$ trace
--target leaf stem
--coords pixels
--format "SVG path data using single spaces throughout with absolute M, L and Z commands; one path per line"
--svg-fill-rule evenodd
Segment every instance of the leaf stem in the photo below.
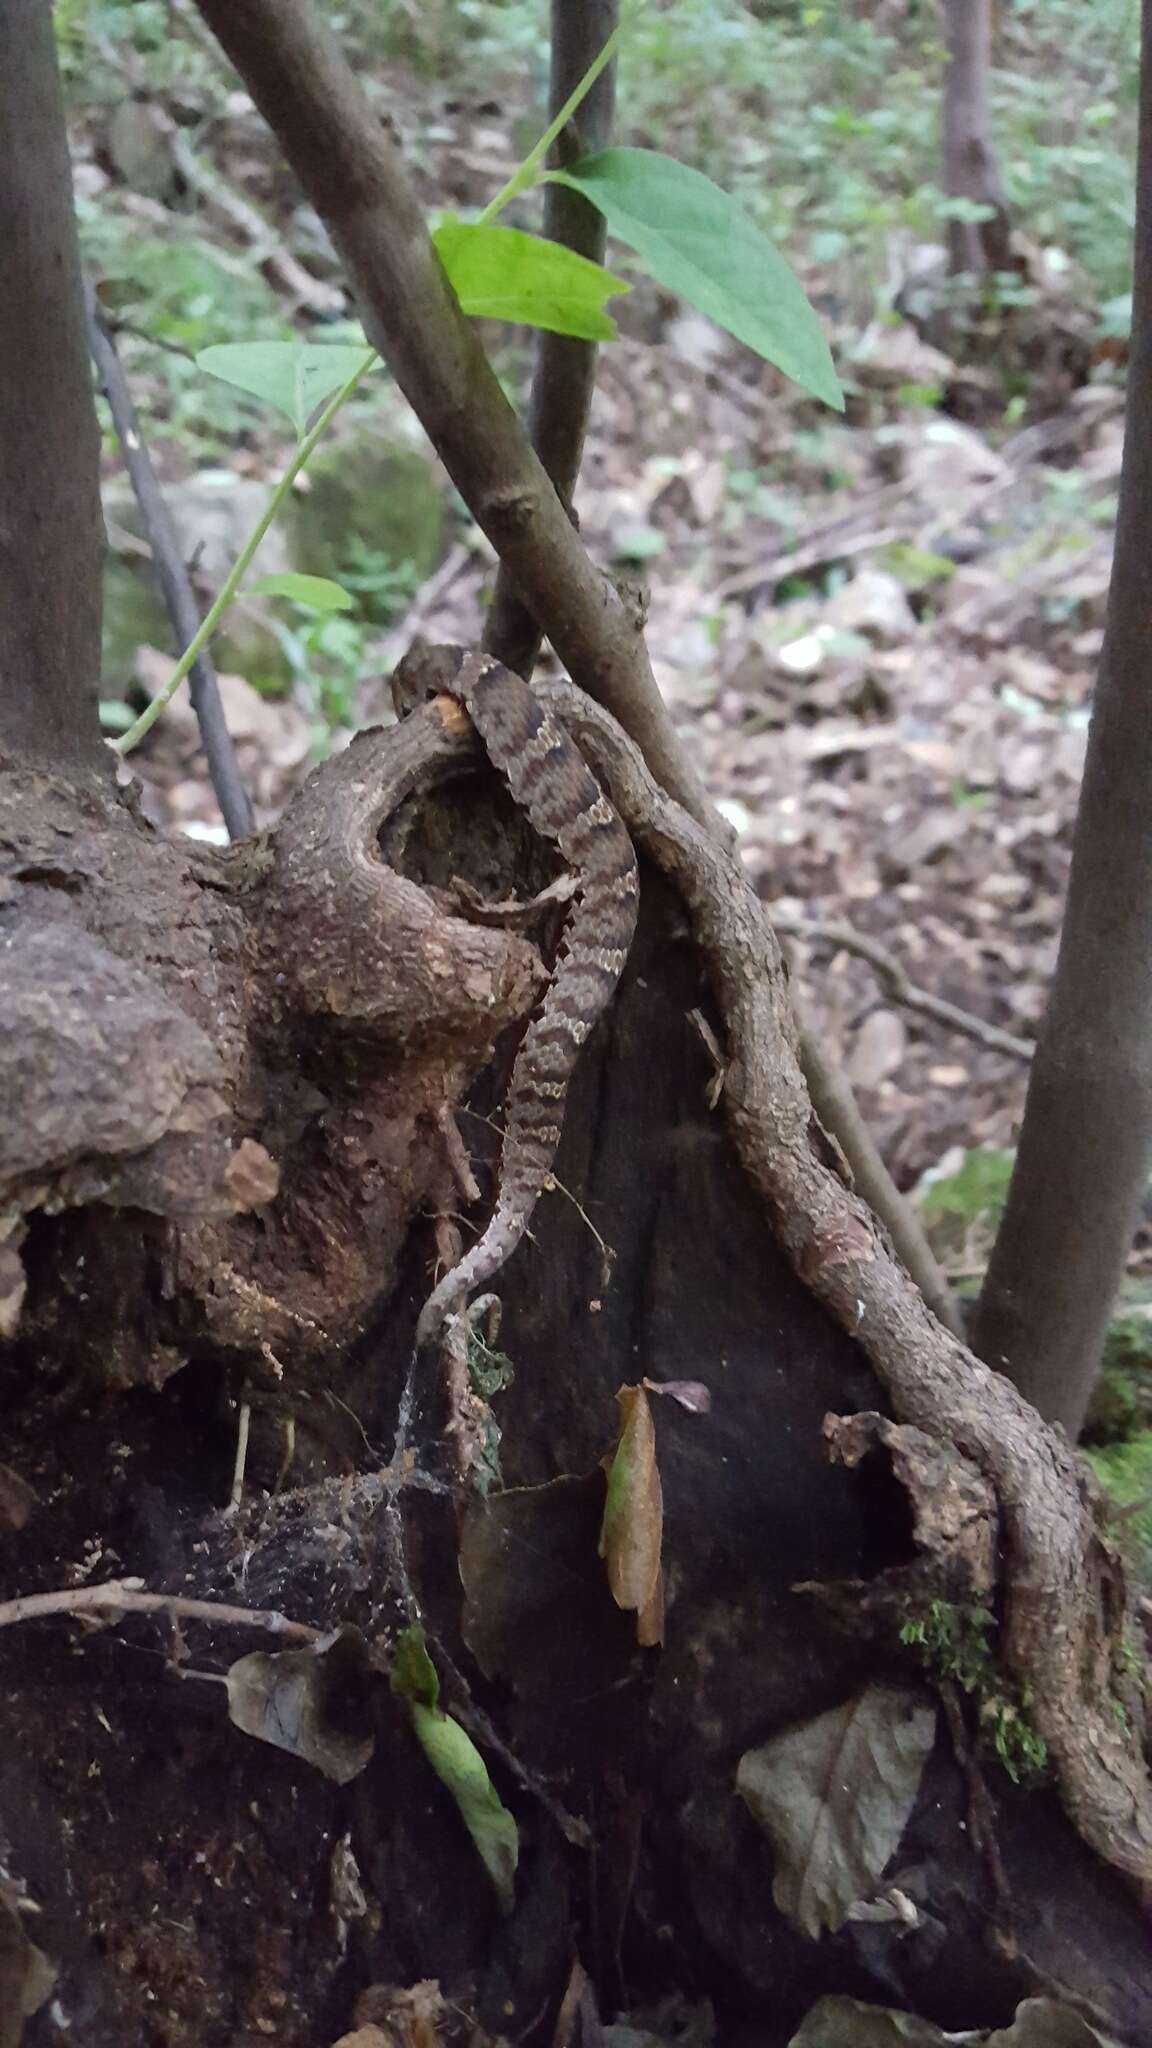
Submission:
M 114 744 L 114 749 L 121 757 L 130 752 L 149 731 L 168 704 L 235 597 L 244 574 L 275 519 L 297 475 L 305 465 L 340 408 L 379 359 L 375 352 L 367 353 L 363 363 L 325 405 L 311 429 L 298 444 L 289 463 L 200 626 L 165 683 L 142 714 Z
M 625 29 L 643 1 L 639 0 L 637 6 L 630 9 L 608 38 L 584 74 L 528 154 L 516 168 L 509 179 L 477 218 L 476 226 L 488 226 L 523 191 L 535 182 L 538 170 L 558 136 L 569 122 L 596 80 L 615 54 Z

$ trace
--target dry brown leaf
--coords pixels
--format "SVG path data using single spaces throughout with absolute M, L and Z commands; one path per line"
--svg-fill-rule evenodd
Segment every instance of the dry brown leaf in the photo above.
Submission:
M 614 1600 L 619 1608 L 638 1612 L 638 1639 L 645 1647 L 662 1640 L 661 1556 L 662 1552 L 663 1503 L 650 1403 L 642 1386 L 623 1386 L 616 1395 L 621 1417 L 620 1436 L 608 1473 L 608 1487 L 598 1553 L 604 1559 Z

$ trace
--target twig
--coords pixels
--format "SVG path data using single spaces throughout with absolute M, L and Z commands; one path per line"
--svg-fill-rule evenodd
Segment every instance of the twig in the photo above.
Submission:
M 422 630 L 427 619 L 471 560 L 473 551 L 463 539 L 450 549 L 444 560 L 419 588 L 403 616 L 386 636 L 386 646 L 397 650 L 396 659 L 405 652 Z
M 185 649 L 201 627 L 200 612 L 113 339 L 90 284 L 86 283 L 85 296 L 90 350 L 111 412 L 150 548 L 152 562 L 180 651 Z M 200 732 L 212 785 L 231 839 L 245 838 L 255 829 L 252 807 L 240 776 L 222 705 L 214 667 L 206 650 L 199 655 L 190 672 L 190 695 Z
M 1028 1063 L 1033 1056 L 1034 1044 L 1007 1031 L 912 983 L 903 965 L 879 943 L 844 925 L 826 923 L 772 910 L 772 921 L 778 933 L 826 945 L 858 956 L 872 966 L 886 994 L 896 1003 L 933 1019 L 989 1047 Z
M 923 510 L 919 503 L 910 503 L 906 519 L 898 524 L 858 529 L 854 518 L 850 530 L 844 518 L 832 523 L 802 545 L 788 552 L 770 556 L 724 579 L 712 592 L 713 599 L 722 602 L 805 574 L 832 561 L 838 561 L 903 541 L 923 527 Z
M 113 1612 L 166 1613 L 175 1617 L 200 1620 L 220 1626 L 251 1626 L 263 1628 L 292 1640 L 311 1643 L 321 1641 L 325 1632 L 308 1624 L 294 1621 L 275 1611 L 255 1610 L 213 1601 L 142 1590 L 138 1581 L 110 1581 L 103 1585 L 66 1589 L 18 1597 L 0 1604 L 0 1628 L 49 1615 Z
M 533 445 L 565 508 L 571 510 L 596 378 L 597 344 L 546 332 L 539 335 L 530 407 L 530 434 Z M 556 115 L 619 23 L 619 0 L 552 0 L 549 112 Z M 540 649 L 541 629 L 502 561 L 485 630 L 485 646 L 509 667 L 529 678 Z M 582 195 L 567 187 L 550 183 L 545 190 L 543 234 L 594 262 L 602 262 L 607 237 L 604 218 Z M 575 125 L 559 137 L 552 158 L 560 166 L 610 142 L 614 101 L 615 64 L 609 64 L 581 103 Z
M 983 1857 L 990 1881 L 997 1918 L 996 1930 L 1006 1954 L 1015 1956 L 1017 1948 L 1013 1927 L 1013 1903 L 997 1835 L 995 1808 L 966 1725 L 957 1685 L 949 1680 L 939 1680 L 936 1688 L 945 1714 L 956 1762 L 964 1775 L 968 1798 L 968 1822 L 974 1849 Z
M 226 1514 L 235 1515 L 242 1504 L 251 1426 L 251 1404 L 245 1401 L 239 1404 L 237 1437 L 230 1497 Z
M 588 1848 L 592 1844 L 587 1822 L 570 1814 L 541 1777 L 522 1762 L 501 1738 L 488 1715 L 476 1704 L 470 1686 L 439 1636 L 429 1635 L 437 1663 L 453 1688 L 452 1713 L 457 1720 L 500 1760 L 522 1789 L 534 1797 L 552 1819 L 565 1839 L 574 1846 Z

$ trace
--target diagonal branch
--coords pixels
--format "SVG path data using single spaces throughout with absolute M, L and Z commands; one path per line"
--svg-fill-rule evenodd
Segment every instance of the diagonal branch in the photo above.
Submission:
M 577 338 L 545 332 L 538 339 L 530 411 L 530 439 L 564 505 L 570 512 L 596 380 L 597 345 Z M 619 23 L 619 0 L 552 0 L 549 115 L 557 115 Z M 485 630 L 485 646 L 506 665 L 529 678 L 539 652 L 541 631 L 502 561 Z M 545 188 L 543 235 L 598 263 L 603 260 L 607 232 L 603 216 L 580 194 L 566 186 L 551 183 Z M 611 134 L 616 66 L 607 65 L 581 103 L 574 131 L 563 132 L 552 154 L 555 164 L 565 164 L 608 143 Z
M 200 612 L 113 339 L 91 288 L 86 285 L 85 294 L 90 348 L 125 459 L 158 580 L 179 650 L 185 650 L 200 629 Z M 199 655 L 190 672 L 189 687 L 213 787 L 231 839 L 247 837 L 254 829 L 253 811 L 238 770 L 221 700 L 215 669 L 206 650 Z
M 884 946 L 848 925 L 822 922 L 773 910 L 772 920 L 776 933 L 852 954 L 869 963 L 888 999 L 1008 1056 L 1028 1063 L 1035 1052 L 1032 1042 L 1008 1031 L 913 983 L 902 962 Z
M 333 40 L 305 0 L 199 0 L 200 10 L 274 131 L 346 266 L 370 342 L 387 362 L 462 495 L 573 678 L 612 710 L 643 751 L 654 774 L 697 818 L 711 819 L 710 805 L 657 690 L 638 624 L 616 588 L 593 565 L 445 279 L 393 143 Z

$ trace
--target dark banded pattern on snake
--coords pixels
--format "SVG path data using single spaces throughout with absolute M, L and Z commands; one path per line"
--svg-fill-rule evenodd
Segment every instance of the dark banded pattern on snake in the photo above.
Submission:
M 463 703 L 490 759 L 536 831 L 559 848 L 577 883 L 553 976 L 518 1050 L 507 1097 L 499 1192 L 492 1218 L 477 1244 L 437 1285 L 417 1321 L 417 1343 L 428 1344 L 472 1292 L 494 1276 L 521 1240 L 550 1171 L 560 1139 L 567 1086 L 582 1045 L 611 998 L 630 951 L 639 906 L 636 859 L 628 833 L 573 742 L 522 679 L 488 656 L 465 653 L 454 676 L 438 685 Z

